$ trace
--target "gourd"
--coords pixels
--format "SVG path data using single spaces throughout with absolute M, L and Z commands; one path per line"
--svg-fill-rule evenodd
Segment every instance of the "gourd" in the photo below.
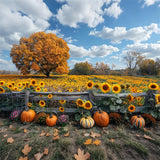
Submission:
M 93 127 L 95 123 L 93 118 L 89 116 L 87 117 L 82 117 L 80 120 L 80 125 L 84 128 L 92 128 Z
M 36 115 L 35 111 L 31 109 L 27 110 L 24 110 L 21 114 L 21 121 L 24 122 L 32 122 L 34 119 Z
M 57 116 L 55 115 L 51 115 L 47 117 L 46 120 L 46 125 L 51 126 L 55 126 L 57 121 Z
M 101 110 L 100 108 L 96 113 L 95 111 L 95 115 L 94 113 L 93 118 L 97 126 L 104 127 L 106 127 L 109 123 L 109 116 L 107 112 L 106 114 L 106 112 Z
M 140 115 L 136 116 L 138 115 L 133 115 L 135 116 L 132 116 L 130 121 L 133 126 L 140 128 L 144 128 L 145 124 L 145 122 L 144 118 Z

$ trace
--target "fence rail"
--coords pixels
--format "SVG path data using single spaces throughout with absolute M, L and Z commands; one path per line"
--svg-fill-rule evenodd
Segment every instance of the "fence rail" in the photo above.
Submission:
M 91 91 L 85 92 L 31 92 L 27 90 L 28 91 L 22 92 L 15 92 L 1 93 L 0 96 L 0 100 L 2 100 L 0 103 L 2 103 L 3 103 L 3 98 L 10 99 L 10 102 L 9 100 L 10 105 L 15 105 L 14 102 L 15 98 L 18 102 L 18 100 L 21 100 L 21 103 L 19 103 L 19 107 L 23 108 L 28 109 L 28 103 L 31 102 L 42 100 L 47 101 L 55 101 L 64 100 L 69 101 L 76 100 L 79 98 L 83 99 L 88 100 L 92 103 L 93 107 L 93 109 L 97 109 L 97 107 L 95 103 L 95 100 L 101 100 L 101 99 L 115 96 L 112 94 L 107 94 L 95 93 Z M 130 94 L 134 97 L 141 97 L 145 96 L 146 99 L 148 95 L 147 91 L 142 93 L 120 93 L 117 95 L 121 98 L 123 98 L 127 97 L 128 94 Z M 58 108 L 50 107 L 52 108 L 40 108 L 38 107 L 34 109 L 38 112 L 58 112 Z M 133 112 L 141 112 L 144 108 L 146 106 L 137 106 L 135 111 Z M 71 113 L 75 112 L 76 108 L 67 108 L 66 106 L 65 111 L 66 112 L 71 112 Z M 8 108 L 8 110 L 15 107 L 10 107 L 2 106 L 2 104 L 1 104 L 0 109 L 6 111 L 7 109 Z M 47 94 L 52 94 L 53 97 L 52 98 L 44 97 L 39 97 L 39 95 L 49 95 Z M 6 100 L 5 102 L 7 102 Z

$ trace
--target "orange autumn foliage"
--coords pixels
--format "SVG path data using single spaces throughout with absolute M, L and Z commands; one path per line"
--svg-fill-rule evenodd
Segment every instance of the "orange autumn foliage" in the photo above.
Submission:
M 69 69 L 67 61 L 70 57 L 69 52 L 69 48 L 66 41 L 65 41 L 61 38 L 58 37 L 54 34 L 52 33 L 38 32 L 31 35 L 31 36 L 27 38 L 23 37 L 21 38 L 19 44 L 17 45 L 14 44 L 11 50 L 10 56 L 12 57 L 12 62 L 16 65 L 17 69 L 21 71 L 21 73 L 26 74 L 31 73 L 29 72 L 41 73 L 45 74 L 48 78 L 51 71 L 52 73 L 56 72 L 60 74 L 69 72 Z

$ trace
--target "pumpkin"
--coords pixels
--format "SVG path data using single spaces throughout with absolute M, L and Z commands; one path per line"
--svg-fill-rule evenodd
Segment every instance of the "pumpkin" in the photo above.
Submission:
M 93 127 L 95 123 L 92 117 L 88 116 L 89 117 L 82 117 L 80 120 L 80 125 L 84 128 L 92 128 Z
M 51 126 L 55 126 L 57 121 L 57 116 L 55 115 L 50 115 L 52 116 L 48 116 L 46 119 L 46 125 Z
M 24 110 L 21 114 L 21 121 L 24 122 L 32 122 L 34 119 L 36 115 L 35 111 L 31 109 L 27 110 Z
M 46 113 L 40 112 L 42 113 L 38 113 L 35 118 L 35 122 L 41 124 L 46 124 L 46 119 L 48 115 Z
M 109 116 L 107 112 L 106 114 L 106 112 L 101 110 L 100 108 L 98 111 L 94 113 L 93 118 L 97 126 L 104 127 L 108 125 L 109 123 Z
M 130 121 L 132 125 L 134 125 L 136 127 L 143 128 L 145 125 L 145 121 L 143 117 L 139 115 L 138 116 L 136 115 L 134 116 L 132 116 Z

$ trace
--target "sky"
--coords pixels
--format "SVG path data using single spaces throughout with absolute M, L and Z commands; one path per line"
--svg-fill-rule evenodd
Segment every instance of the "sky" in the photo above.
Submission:
M 17 70 L 10 56 L 10 51 L 13 44 L 18 44 L 21 37 L 28 37 L 33 33 L 41 31 L 45 31 L 47 33 L 54 33 L 59 37 L 63 38 L 67 43 L 70 49 L 70 56 L 68 63 L 71 69 L 74 67 L 75 63 L 85 62 L 87 61 L 95 67 L 96 62 L 102 62 L 109 65 L 111 69 L 115 65 L 115 69 L 120 69 L 127 68 L 123 58 L 127 52 L 138 52 L 147 58 L 153 59 L 160 58 L 160 0 L 0 0 L 0 70 L 16 71 Z

